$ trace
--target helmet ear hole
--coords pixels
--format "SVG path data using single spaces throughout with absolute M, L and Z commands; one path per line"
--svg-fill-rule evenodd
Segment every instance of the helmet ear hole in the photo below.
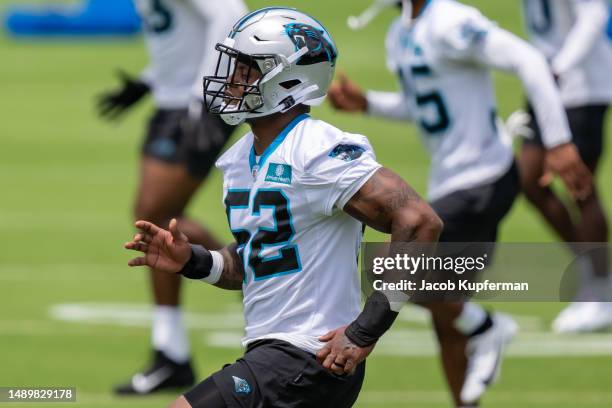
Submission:
M 282 87 L 287 90 L 289 90 L 301 84 L 302 82 L 299 80 L 288 80 L 290 81 L 286 81 L 279 84 Z

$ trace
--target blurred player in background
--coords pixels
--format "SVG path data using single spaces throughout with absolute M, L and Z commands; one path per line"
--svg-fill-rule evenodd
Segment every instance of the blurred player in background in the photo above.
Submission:
M 435 242 L 443 225 L 430 207 L 401 178 L 377 163 L 372 147 L 365 136 L 346 133 L 308 115 L 311 106 L 322 103 L 334 74 L 338 51 L 328 31 L 312 17 L 293 9 L 272 7 L 254 12 L 237 23 L 227 39 L 216 47 L 226 64 L 220 63 L 215 75 L 206 78 L 205 92 L 211 98 L 208 107 L 232 125 L 246 121 L 252 129 L 221 156 L 216 165 L 224 172 L 223 191 L 229 225 L 237 241 L 217 252 L 190 243 L 173 220 L 167 231 L 142 220 L 135 224 L 141 230 L 125 248 L 144 252 L 144 256 L 129 261 L 131 266 L 147 265 L 174 275 L 178 274 L 231 290 L 242 290 L 246 325 L 244 356 L 215 373 L 174 402 L 173 408 L 274 407 L 312 407 L 347 408 L 353 406 L 361 388 L 365 372 L 365 359 L 398 315 L 394 305 L 379 291 L 369 296 L 361 313 L 357 262 L 364 224 L 391 235 L 392 242 Z
M 608 0 L 608 2 L 610 6 L 610 15 L 608 23 L 607 30 L 608 37 L 611 41 L 612 39 L 612 0 Z
M 166 227 L 171 218 L 178 218 L 180 227 L 191 240 L 212 249 L 219 249 L 222 245 L 200 225 L 183 214 L 187 204 L 208 174 L 221 150 L 234 129 L 217 118 L 202 111 L 202 77 L 215 69 L 216 55 L 212 51 L 216 43 L 224 38 L 234 22 L 248 11 L 242 0 L 223 0 L 223 13 L 219 13 L 219 3 L 207 0 L 139 0 L 135 3 L 144 23 L 144 34 L 150 57 L 150 64 L 138 79 L 121 72 L 122 87 L 100 97 L 99 110 L 104 118 L 115 120 L 150 92 L 154 98 L 156 110 L 150 121 L 142 150 L 139 187 L 134 208 L 134 218 L 149 220 Z M 116 388 L 118 394 L 147 394 L 164 388 L 191 386 L 195 379 L 191 364 L 189 343 L 180 308 L 180 277 L 159 272 L 151 268 L 151 279 L 155 303 L 152 332 L 153 360 L 147 368 Z
M 491 69 L 501 69 L 518 75 L 533 102 L 547 151 L 545 158 L 550 169 L 559 175 L 577 197 L 583 198 L 590 193 L 591 177 L 573 144 L 561 100 L 545 60 L 539 52 L 516 36 L 499 28 L 475 9 L 452 0 L 403 0 L 403 17 L 393 23 L 386 39 L 388 66 L 399 78 L 403 92 L 397 93 L 370 91 L 365 93 L 344 76 L 329 91 L 330 100 L 336 108 L 351 112 L 361 112 L 398 120 L 408 120 L 418 123 L 425 143 L 432 155 L 428 194 L 432 206 L 445 223 L 440 242 L 496 242 L 500 222 L 509 211 L 519 191 L 519 177 L 509 138 L 498 122 Z M 502 349 L 516 330 L 515 323 L 507 317 L 498 315 L 491 316 L 475 303 L 448 303 L 439 305 L 423 305 L 430 308 L 440 343 L 444 368 L 457 406 L 474 406 L 498 374 Z
M 609 17 L 609 6 L 605 0 L 524 0 L 524 17 L 531 41 L 546 57 L 557 80 L 575 143 L 583 160 L 593 173 L 597 174 L 598 166 L 603 150 L 605 122 L 605 115 L 612 100 L 612 40 L 606 35 L 606 27 Z M 576 201 L 577 211 L 567 206 L 548 185 L 545 175 L 545 159 L 546 153 L 540 129 L 531 112 L 527 114 L 519 112 L 514 114 L 508 122 L 510 130 L 525 137 L 520 158 L 521 180 L 525 195 L 559 236 L 566 242 L 607 242 L 609 233 L 606 213 L 596 190 L 585 199 Z M 590 302 L 575 302 L 562 311 L 552 325 L 556 332 L 578 332 L 599 330 L 612 325 L 612 303 L 608 303 L 611 289 L 609 275 L 610 269 L 607 251 L 596 251 L 590 258 L 582 257 L 582 286 L 576 299 Z M 579 214 L 576 220 L 571 216 L 571 212 Z

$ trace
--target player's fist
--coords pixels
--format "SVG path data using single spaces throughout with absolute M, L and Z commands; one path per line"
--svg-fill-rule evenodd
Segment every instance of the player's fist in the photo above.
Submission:
M 137 266 L 148 266 L 154 269 L 169 273 L 176 273 L 180 272 L 191 257 L 191 248 L 186 235 L 181 232 L 178 228 L 176 219 L 172 219 L 169 225 L 169 230 L 165 230 L 147 221 L 137 221 L 135 224 L 139 231 L 134 237 L 132 241 L 125 243 L 124 248 L 137 251 L 144 253 L 144 256 L 132 259 L 127 264 L 132 267 Z
M 316 353 L 317 361 L 322 364 L 324 368 L 338 375 L 353 374 L 358 365 L 365 360 L 368 355 L 372 352 L 374 345 L 362 348 L 354 344 L 345 334 L 346 325 L 330 332 L 318 339 L 326 343 L 324 347 Z
M 364 92 L 353 82 L 344 75 L 339 73 L 337 81 L 331 84 L 328 93 L 328 98 L 331 104 L 335 109 L 350 112 L 363 112 L 367 111 L 368 104 Z
M 98 102 L 97 106 L 100 116 L 106 119 L 113 120 L 118 118 L 145 95 L 150 91 L 150 86 L 138 79 L 132 77 L 124 71 L 119 70 L 118 75 L 121 82 L 121 87 L 112 91 L 101 94 L 98 98 Z
M 547 185 L 551 183 L 554 174 L 558 174 L 568 189 L 570 193 L 575 199 L 584 200 L 592 194 L 593 190 L 593 179 L 592 174 L 582 160 L 575 145 L 571 142 L 555 147 L 547 151 L 545 159 L 545 169 L 544 174 L 540 180 L 540 185 Z

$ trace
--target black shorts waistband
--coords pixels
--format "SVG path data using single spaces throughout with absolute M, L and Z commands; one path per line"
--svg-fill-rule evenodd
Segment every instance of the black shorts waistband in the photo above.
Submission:
M 246 347 L 245 355 L 255 349 L 264 346 L 277 346 L 286 349 L 288 348 L 294 350 L 291 352 L 298 352 L 308 356 L 312 358 L 316 358 L 316 356 L 310 352 L 302 349 L 286 341 L 277 339 L 269 339 L 263 339 L 255 340 L 249 343 Z
M 276 339 L 258 339 L 260 340 L 255 340 L 249 343 L 246 347 L 246 353 L 247 353 L 258 347 L 266 345 L 270 345 L 277 344 L 283 346 L 287 346 L 296 347 L 291 344 L 291 343 L 284 341 Z

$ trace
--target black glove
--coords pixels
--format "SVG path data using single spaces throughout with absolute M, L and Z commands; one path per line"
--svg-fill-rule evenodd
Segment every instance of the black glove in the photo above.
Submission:
M 100 116 L 106 119 L 113 120 L 118 118 L 150 91 L 150 86 L 138 79 L 132 77 L 124 71 L 119 70 L 118 75 L 122 83 L 122 88 L 102 94 L 98 97 L 97 107 Z

